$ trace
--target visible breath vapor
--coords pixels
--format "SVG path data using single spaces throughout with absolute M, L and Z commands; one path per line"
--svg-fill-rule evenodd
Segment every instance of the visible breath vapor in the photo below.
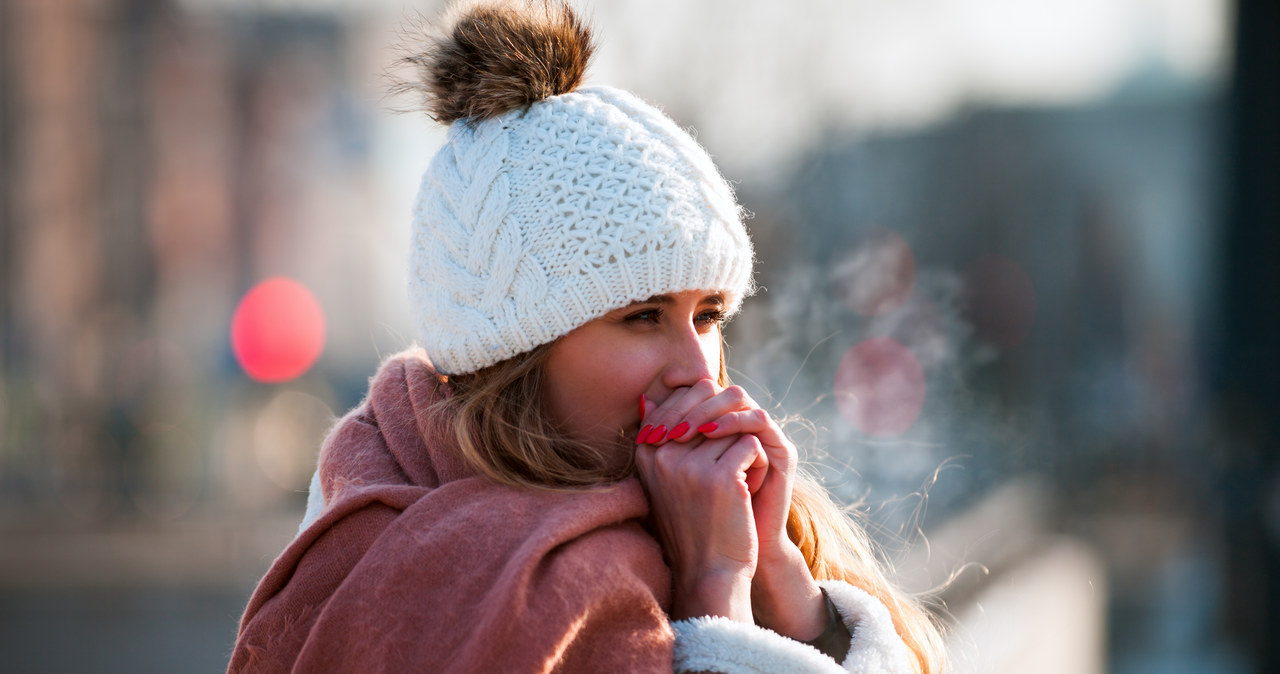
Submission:
M 943 512 L 958 504 L 952 502 L 971 491 L 965 483 L 984 479 L 965 469 L 1004 444 L 995 439 L 1010 432 L 970 391 L 966 382 L 973 370 L 996 357 L 996 351 L 978 342 L 964 316 L 962 276 L 946 269 L 903 270 L 901 251 L 884 245 L 885 237 L 876 235 L 845 256 L 848 262 L 828 267 L 795 266 L 782 273 L 749 307 L 732 340 L 740 356 L 733 374 L 783 420 L 806 460 L 818 470 L 835 496 L 848 504 L 872 504 L 873 534 L 886 547 L 901 548 L 921 529 L 929 500 Z M 838 373 L 852 351 L 869 345 L 897 345 L 883 353 L 904 354 L 922 371 L 923 402 L 908 424 L 875 426 L 876 414 L 894 414 L 904 398 L 893 393 L 911 382 L 895 377 L 893 361 L 881 367 L 879 388 L 866 388 L 864 398 L 890 393 L 881 407 L 859 400 L 871 413 L 851 421 L 840 396 L 859 397 L 857 378 L 852 393 L 836 390 Z

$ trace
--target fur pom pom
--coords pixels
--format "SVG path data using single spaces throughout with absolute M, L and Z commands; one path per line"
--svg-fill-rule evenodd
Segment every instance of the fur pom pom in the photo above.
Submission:
M 436 25 L 424 28 L 425 43 L 401 59 L 416 68 L 417 81 L 400 84 L 396 89 L 417 91 L 422 95 L 427 113 L 438 122 L 449 124 L 460 119 L 480 120 L 491 118 L 551 96 L 568 93 L 580 85 L 594 48 L 590 31 L 566 0 L 481 0 L 454 4 Z

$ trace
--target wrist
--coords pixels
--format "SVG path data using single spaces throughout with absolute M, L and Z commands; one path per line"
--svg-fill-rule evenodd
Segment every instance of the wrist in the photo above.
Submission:
M 751 603 L 753 615 L 758 624 L 782 635 L 800 641 L 807 641 L 818 637 L 826 628 L 828 620 L 825 601 L 821 589 L 811 574 L 801 552 L 793 544 L 767 557 L 762 555 L 751 585 Z
M 716 568 L 691 576 L 677 584 L 671 617 L 677 620 L 705 616 L 722 616 L 739 622 L 752 623 L 752 577 L 749 569 L 724 570 Z

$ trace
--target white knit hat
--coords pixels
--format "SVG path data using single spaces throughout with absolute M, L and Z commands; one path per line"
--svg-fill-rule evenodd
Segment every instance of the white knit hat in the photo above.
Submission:
M 482 114 L 459 116 L 447 104 L 474 110 L 467 97 L 492 96 L 492 86 L 510 86 L 510 79 L 495 79 L 484 60 L 506 58 L 500 65 L 528 61 L 541 35 L 554 43 L 525 77 L 545 78 L 561 64 L 565 21 L 584 38 L 567 67 L 584 66 L 591 50 L 589 38 L 568 7 L 529 9 L 506 3 L 465 13 L 425 59 L 435 118 L 452 122 L 447 139 L 423 177 L 414 213 L 409 290 L 421 341 L 441 373 L 469 373 L 545 344 L 614 309 L 661 294 L 693 289 L 724 292 L 729 315 L 751 291 L 752 250 L 734 195 L 704 149 L 658 109 L 623 91 L 608 87 L 575 88 L 580 75 L 560 95 L 526 96 L 504 110 L 494 105 Z M 440 62 L 451 56 L 463 58 L 465 68 L 481 71 L 469 91 L 459 95 L 456 81 L 441 83 L 441 72 L 456 74 L 459 64 Z M 480 47 L 509 53 L 478 54 L 475 44 L 458 44 L 466 39 L 486 41 Z M 512 38 L 512 20 L 527 33 Z

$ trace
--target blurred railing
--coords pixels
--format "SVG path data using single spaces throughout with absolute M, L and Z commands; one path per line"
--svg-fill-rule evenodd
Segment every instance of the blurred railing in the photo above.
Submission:
M 1047 519 L 1051 508 L 1044 485 L 1032 478 L 1007 483 L 974 507 L 946 522 L 902 563 L 907 587 L 920 588 L 945 584 L 937 598 L 951 622 L 948 645 L 952 673 L 1012 674 L 1033 670 L 1042 674 L 1097 674 L 1106 671 L 1106 620 L 1108 599 L 1105 566 L 1098 553 L 1080 540 L 1050 532 Z

